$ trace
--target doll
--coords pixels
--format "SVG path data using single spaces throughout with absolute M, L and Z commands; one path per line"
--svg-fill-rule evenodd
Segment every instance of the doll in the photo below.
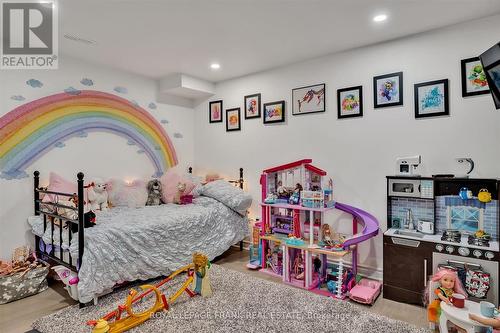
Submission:
M 304 278 L 304 264 L 303 259 L 301 254 L 297 256 L 294 261 L 294 270 L 295 278 L 298 280 L 303 280 Z
M 272 252 L 270 248 L 267 249 L 266 259 L 266 263 L 267 267 L 271 267 L 272 261 Z
M 194 272 L 194 277 L 193 284 L 194 292 L 204 297 L 211 297 L 212 293 L 209 277 L 210 261 L 209 263 L 208 257 L 201 253 L 196 252 L 193 254 Z
M 288 198 L 288 190 L 282 185 L 282 181 L 278 181 L 278 186 L 276 190 L 279 198 L 283 199 L 284 198 Z
M 300 200 L 300 192 L 301 192 L 303 188 L 302 188 L 301 184 L 297 183 L 295 188 L 289 199 L 289 204 L 295 204 L 295 205 L 299 204 Z
M 333 246 L 333 239 L 332 241 L 330 226 L 326 223 L 322 225 L 321 229 L 322 235 L 322 239 L 323 243 L 327 246 Z
M 313 259 L 313 263 L 314 271 L 315 273 L 319 274 L 322 263 L 318 256 L 317 256 Z
M 437 282 L 441 285 L 433 291 L 436 296 L 436 299 L 428 299 L 429 295 L 429 290 L 426 290 L 425 295 L 428 313 L 428 320 L 431 322 L 438 323 L 441 309 L 440 306 L 441 301 L 451 305 L 450 297 L 455 293 L 461 294 L 467 298 L 467 295 L 457 274 L 456 271 L 444 268 L 434 274 L 427 285 L 431 286 L 433 282 Z

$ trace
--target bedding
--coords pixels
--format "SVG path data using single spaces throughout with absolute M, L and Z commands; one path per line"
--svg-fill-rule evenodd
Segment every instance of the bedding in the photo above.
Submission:
M 85 241 L 84 252 L 79 272 L 78 290 L 80 302 L 89 302 L 97 295 L 119 283 L 126 281 L 143 280 L 169 274 L 180 266 L 190 263 L 192 252 L 199 251 L 206 253 L 211 260 L 225 251 L 232 245 L 243 239 L 248 233 L 248 220 L 228 206 L 227 202 L 201 195 L 189 205 L 179 205 L 169 204 L 157 206 L 148 206 L 137 208 L 115 207 L 107 211 L 97 213 L 97 226 L 85 229 Z M 50 243 L 51 234 L 50 227 L 43 234 L 43 223 L 40 218 L 31 218 L 32 231 Z M 78 235 L 74 233 L 69 250 L 74 261 L 78 256 Z M 63 232 L 63 248 L 68 246 Z M 54 239 L 60 234 L 54 230 Z
M 250 206 L 252 202 L 252 198 L 250 194 L 244 192 L 239 188 L 234 186 L 226 181 L 222 180 L 217 180 L 208 183 L 203 186 L 201 193 L 205 196 L 210 197 L 224 203 L 229 207 L 241 215 L 245 215 L 247 210 Z

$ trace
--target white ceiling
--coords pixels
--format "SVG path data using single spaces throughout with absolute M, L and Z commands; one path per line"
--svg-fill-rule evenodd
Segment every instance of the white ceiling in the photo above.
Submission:
M 183 73 L 209 81 L 216 82 L 331 53 L 380 42 L 460 22 L 500 13 L 500 0 L 162 0 L 59 0 L 60 35 L 69 34 L 96 41 L 93 46 L 60 38 L 60 52 L 89 61 L 158 79 L 174 73 Z M 376 25 L 371 18 L 378 13 L 386 13 L 389 17 L 387 21 Z M 216 72 L 209 68 L 210 62 L 219 62 L 222 68 Z

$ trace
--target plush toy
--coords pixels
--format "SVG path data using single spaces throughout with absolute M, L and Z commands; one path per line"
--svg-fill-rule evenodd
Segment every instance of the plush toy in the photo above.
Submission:
M 182 204 L 182 202 L 181 197 L 183 196 L 186 189 L 186 184 L 184 183 L 179 182 L 177 185 L 177 192 L 175 195 L 174 199 L 174 203 L 178 204 Z
M 90 204 L 90 209 L 94 211 L 99 210 L 104 211 L 108 209 L 108 194 L 106 190 L 106 183 L 102 180 L 97 178 L 88 188 L 88 200 Z
M 93 227 L 96 225 L 96 217 L 95 213 L 91 210 L 85 213 L 84 214 L 84 228 L 88 228 Z M 79 228 L 78 224 L 74 223 L 71 223 L 71 231 L 75 233 L 78 232 L 78 228 Z
M 163 203 L 162 200 L 162 185 L 159 179 L 154 179 L 149 181 L 147 185 L 148 195 L 146 205 L 152 206 L 155 205 L 159 205 Z

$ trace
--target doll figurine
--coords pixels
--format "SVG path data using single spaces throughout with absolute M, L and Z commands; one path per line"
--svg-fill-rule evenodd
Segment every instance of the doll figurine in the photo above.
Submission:
M 331 233 L 330 226 L 326 223 L 322 225 L 321 229 L 322 235 L 322 239 L 323 243 L 327 246 L 332 246 L 334 245 L 333 241 L 331 237 Z
M 278 197 L 278 198 L 282 199 L 284 198 L 288 198 L 288 190 L 282 185 L 282 181 L 278 181 L 278 186 L 276 190 Z
M 303 280 L 304 278 L 304 264 L 303 260 L 302 255 L 299 255 L 295 258 L 294 263 L 294 270 L 295 278 L 298 280 Z
M 319 274 L 322 263 L 318 256 L 316 256 L 313 260 L 313 262 L 314 272 Z
M 201 253 L 196 252 L 193 254 L 194 272 L 194 277 L 193 284 L 194 292 L 204 297 L 211 297 L 212 293 L 209 277 L 210 261 L 209 263 L 208 257 Z
M 432 277 L 427 285 L 430 286 L 434 282 L 438 282 L 439 286 L 433 291 L 437 298 L 432 300 L 427 298 L 429 297 L 429 290 L 426 290 L 425 295 L 428 313 L 428 320 L 431 322 L 437 323 L 439 320 L 441 309 L 440 305 L 441 301 L 451 305 L 450 297 L 455 293 L 461 294 L 467 298 L 467 295 L 457 274 L 456 271 L 449 269 L 442 269 L 435 273 Z
M 295 204 L 295 205 L 299 204 L 300 200 L 300 192 L 301 192 L 303 188 L 302 188 L 301 184 L 297 183 L 295 188 L 289 199 L 289 204 Z
M 271 267 L 272 263 L 272 252 L 270 248 L 268 248 L 266 256 L 266 263 L 267 267 Z

